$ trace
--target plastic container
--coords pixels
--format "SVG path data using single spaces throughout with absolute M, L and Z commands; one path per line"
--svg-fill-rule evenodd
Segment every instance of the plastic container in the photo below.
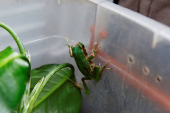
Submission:
M 69 56 L 68 47 L 64 45 L 68 42 L 62 37 L 57 36 L 65 36 L 74 41 L 73 44 L 80 42 L 84 43 L 89 53 L 91 52 L 94 42 L 98 42 L 98 46 L 102 46 L 97 56 L 94 60 L 94 63 L 104 65 L 109 59 L 111 62 L 107 67 L 111 67 L 111 70 L 104 70 L 101 80 L 99 82 L 93 81 L 86 81 L 90 91 L 90 95 L 82 94 L 83 100 L 81 113 L 163 113 L 170 112 L 170 92 L 169 88 L 170 84 L 170 79 L 169 72 L 170 62 L 169 58 L 170 54 L 170 28 L 146 17 L 122 7 L 113 4 L 113 3 L 102 0 L 93 0 L 89 1 L 83 0 L 78 1 L 72 0 L 62 0 L 59 2 L 55 0 L 50 0 L 44 1 L 40 0 L 18 1 L 10 0 L 12 1 L 2 1 L 0 5 L 0 20 L 13 28 L 24 43 L 26 50 L 29 50 L 31 55 L 32 68 L 35 68 L 45 64 L 56 63 L 70 63 L 74 65 L 76 70 L 75 74 L 79 83 L 83 76 L 77 68 L 74 59 Z M 3 30 L 0 30 L 0 49 L 2 49 L 9 45 L 17 50 L 14 42 L 10 35 Z

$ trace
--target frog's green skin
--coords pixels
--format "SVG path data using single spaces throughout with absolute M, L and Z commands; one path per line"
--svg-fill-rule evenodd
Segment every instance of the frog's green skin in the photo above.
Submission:
M 83 83 L 84 89 L 86 90 L 82 90 L 87 94 L 89 94 L 90 93 L 87 86 L 85 82 L 85 80 L 94 80 L 99 81 L 101 77 L 101 75 L 104 69 L 109 69 L 104 67 L 111 61 L 109 61 L 101 68 L 97 65 L 94 64 L 92 60 L 95 56 L 97 52 L 100 47 L 97 49 L 95 50 L 93 47 L 93 52 L 89 57 L 88 54 L 84 45 L 80 42 L 78 43 L 74 46 L 69 46 L 71 45 L 67 44 L 69 48 L 70 56 L 74 58 L 76 62 L 77 66 L 81 72 L 85 77 L 84 77 L 81 79 Z M 81 89 L 79 85 L 75 83 L 74 84 Z

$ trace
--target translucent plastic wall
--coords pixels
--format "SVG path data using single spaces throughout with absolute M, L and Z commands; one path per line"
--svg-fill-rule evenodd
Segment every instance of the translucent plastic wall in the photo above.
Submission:
M 95 26 L 94 42 L 98 42 L 98 45 L 102 47 L 98 53 L 99 55 L 95 63 L 104 62 L 111 60 L 109 67 L 111 67 L 111 70 L 106 70 L 100 82 L 90 82 L 91 92 L 90 97 L 88 96 L 85 97 L 85 102 L 83 106 L 83 111 L 93 113 L 159 113 L 170 112 L 170 89 L 169 91 L 170 83 L 170 78 L 169 74 L 170 62 L 169 58 L 170 54 L 170 31 L 169 27 L 163 25 L 141 15 L 116 5 L 112 4 L 109 2 L 103 2 L 98 5 Z M 86 109 L 87 105 L 91 109 Z
M 28 42 L 34 40 L 56 35 L 67 37 L 73 40 L 77 39 L 79 39 L 75 41 L 80 41 L 80 39 L 84 39 L 84 41 L 90 39 L 91 33 L 90 29 L 93 24 L 94 24 L 96 11 L 96 4 L 93 3 L 86 0 L 79 0 L 81 1 L 73 0 L 18 0 L 3 0 L 1 1 L 0 2 L 0 21 L 1 21 L 12 27 L 16 32 L 23 42 Z M 10 44 L 15 44 L 13 40 L 7 32 L 3 30 L 0 31 L 1 37 L 1 44 L 0 42 L 1 47 L 5 47 Z
M 63 37 L 58 36 L 65 36 L 74 41 L 69 41 L 70 44 L 75 44 L 80 41 L 85 44 L 90 54 L 95 42 L 101 47 L 96 58 L 93 60 L 98 66 L 99 62 L 102 67 L 109 59 L 111 61 L 107 67 L 112 69 L 110 70 L 104 70 L 100 82 L 92 81 L 86 81 L 90 91 L 90 95 L 82 94 L 83 100 L 81 113 L 166 113 L 170 112 L 170 81 L 169 71 L 170 63 L 169 57 L 170 55 L 170 28 L 132 11 L 126 9 L 107 1 L 101 0 L 93 0 L 89 1 L 85 0 L 59 0 L 61 1 L 53 0 L 28 0 L 16 1 L 12 0 L 10 1 L 0 1 L 0 20 L 13 28 L 24 43 L 26 49 L 30 51 L 31 56 L 32 68 L 38 67 L 44 64 L 57 63 L 70 63 L 74 65 L 76 70 L 75 74 L 79 83 L 83 76 L 77 68 L 74 59 L 69 57 L 68 47 L 64 45 L 68 42 Z M 9 34 L 0 28 L 0 49 L 2 49 L 9 45 L 13 46 L 14 49 L 17 50 L 15 43 Z

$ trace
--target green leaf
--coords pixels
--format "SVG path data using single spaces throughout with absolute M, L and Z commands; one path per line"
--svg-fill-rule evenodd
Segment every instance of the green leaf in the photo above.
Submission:
M 38 98 L 35 104 L 33 111 L 33 113 L 45 113 L 49 112 L 56 113 L 79 113 L 81 106 L 81 94 L 80 90 L 76 87 L 71 87 L 74 85 L 69 81 L 66 79 L 70 77 L 73 78 L 71 79 L 75 81 L 75 77 L 73 76 L 71 76 L 71 70 L 67 69 L 69 68 L 64 68 L 60 70 L 53 75 L 43 89 Z M 57 66 L 59 65 L 57 64 L 48 64 L 50 65 L 45 65 L 39 68 L 32 70 L 31 75 L 31 87 L 33 90 L 33 88 L 38 81 L 44 77 L 52 70 Z
M 7 47 L 7 48 L 0 52 L 0 111 L 3 113 L 7 113 L 14 109 L 20 101 L 25 89 L 26 83 L 29 78 L 30 74 L 30 65 L 28 60 L 25 56 L 21 55 L 16 52 L 13 51 L 11 47 Z

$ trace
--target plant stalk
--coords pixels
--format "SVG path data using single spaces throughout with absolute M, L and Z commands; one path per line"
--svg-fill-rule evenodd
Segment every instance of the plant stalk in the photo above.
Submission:
M 8 31 L 15 41 L 17 45 L 20 52 L 20 54 L 21 54 L 28 58 L 30 63 L 30 57 L 28 51 L 27 53 L 23 44 L 15 32 L 7 25 L 1 22 L 0 23 L 0 27 L 4 28 L 7 32 Z M 31 76 L 29 80 L 26 84 L 26 86 L 25 91 L 21 100 L 19 108 L 19 113 L 23 107 L 24 108 L 25 103 L 29 100 L 28 99 L 30 92 L 30 85 L 31 81 L 30 83 L 31 79 Z M 30 67 L 30 71 L 31 73 L 31 69 Z
M 4 28 L 7 32 L 8 31 L 15 41 L 16 42 L 19 49 L 20 53 L 21 54 L 25 56 L 26 56 L 26 51 L 21 41 L 17 35 L 10 27 L 5 24 L 1 22 L 0 23 L 0 27 Z

